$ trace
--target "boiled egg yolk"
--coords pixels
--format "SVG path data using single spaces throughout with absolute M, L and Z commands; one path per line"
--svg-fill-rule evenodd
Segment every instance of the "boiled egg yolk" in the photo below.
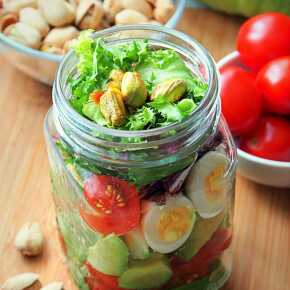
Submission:
M 173 242 L 178 240 L 185 235 L 191 226 L 192 222 L 192 210 L 184 206 L 172 208 L 161 214 L 160 219 L 158 224 L 157 222 L 157 231 L 159 235 L 160 239 L 166 242 Z

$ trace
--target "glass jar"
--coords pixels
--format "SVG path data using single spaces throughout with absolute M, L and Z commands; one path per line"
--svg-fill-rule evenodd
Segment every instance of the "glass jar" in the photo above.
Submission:
M 53 89 L 53 108 L 48 112 L 45 122 L 45 133 L 50 164 L 50 172 L 58 226 L 62 243 L 73 278 L 80 289 L 103 290 L 132 289 L 219 289 L 231 274 L 232 260 L 231 246 L 236 162 L 236 151 L 231 135 L 220 113 L 219 85 L 218 74 L 212 57 L 198 42 L 184 34 L 161 26 L 142 25 L 115 27 L 95 33 L 94 37 L 102 37 L 107 45 L 117 45 L 126 43 L 136 39 L 147 39 L 152 48 L 171 48 L 179 53 L 193 73 L 209 85 L 206 95 L 191 115 L 182 122 L 165 127 L 143 131 L 125 131 L 106 128 L 90 121 L 74 111 L 69 104 L 70 93 L 68 79 L 77 74 L 76 66 L 77 60 L 73 52 L 69 53 L 64 59 L 59 68 Z

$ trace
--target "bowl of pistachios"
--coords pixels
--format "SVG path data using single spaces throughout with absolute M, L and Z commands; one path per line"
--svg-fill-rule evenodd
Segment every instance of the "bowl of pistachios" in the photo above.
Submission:
M 186 4 L 186 0 L 96 0 L 0 0 L 0 53 L 13 65 L 21 71 L 33 78 L 50 86 L 53 82 L 56 70 L 63 57 L 73 45 L 81 31 L 90 29 L 93 30 L 101 30 L 116 25 L 142 24 L 147 23 L 153 25 L 163 25 L 171 28 L 175 27 L 182 15 Z

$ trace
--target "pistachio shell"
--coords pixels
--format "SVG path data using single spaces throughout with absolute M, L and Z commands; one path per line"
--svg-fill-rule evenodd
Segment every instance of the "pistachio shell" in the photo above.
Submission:
M 75 9 L 74 5 L 64 0 L 38 0 L 39 9 L 48 23 L 53 26 L 58 27 L 64 26 L 72 23 L 75 19 Z
M 37 8 L 37 0 L 3 0 L 3 7 L 5 11 L 18 13 L 20 10 L 26 7 L 30 7 Z
M 118 24 L 136 24 L 141 23 L 148 22 L 149 19 L 143 14 L 135 10 L 129 9 L 125 9 L 120 12 L 116 14 L 115 19 L 115 23 Z
M 12 277 L 7 280 L 1 285 L 0 289 L 3 290 L 22 290 L 30 288 L 33 284 L 37 282 L 39 277 L 37 274 L 28 272 L 29 273 L 23 273 Z
M 63 282 L 53 282 L 51 283 L 50 283 L 41 288 L 40 290 L 62 290 L 63 288 Z
M 145 15 L 146 17 L 151 18 L 152 18 L 153 12 L 153 10 L 150 4 L 144 0 L 137 0 L 139 1 L 133 0 L 122 0 L 122 5 L 124 8 L 125 9 L 130 9 L 135 10 Z
M 126 72 L 123 77 L 121 87 L 121 91 L 124 99 L 126 103 L 130 106 L 135 108 L 140 107 L 145 103 L 147 95 L 147 91 L 143 80 L 142 79 L 140 74 L 136 72 Z
M 104 0 L 103 5 L 104 9 L 106 13 L 106 16 L 110 22 L 113 22 L 116 15 L 119 12 L 123 9 L 122 3 L 121 2 L 123 1 L 117 0 Z
M 3 32 L 7 26 L 8 27 L 10 25 L 14 24 L 18 21 L 18 17 L 16 13 L 7 13 L 0 16 L 0 32 Z
M 154 6 L 156 5 L 157 0 L 146 0 L 146 1 Z
M 63 48 L 53 46 L 49 45 L 43 44 L 40 49 L 41 51 L 49 53 L 63 55 L 65 52 Z
M 76 25 L 81 29 L 97 29 L 101 27 L 102 25 L 102 20 L 105 12 L 101 2 L 96 0 L 82 0 L 79 5 L 77 9 L 76 16 Z
M 24 23 L 19 22 L 15 24 L 13 24 L 5 28 L 4 33 L 6 35 L 10 38 L 28 47 L 37 49 L 40 47 L 41 41 L 41 35 L 38 30 Z
M 185 92 L 187 87 L 185 82 L 182 80 L 176 79 L 174 80 L 168 80 L 163 82 L 159 84 L 154 88 L 152 93 L 151 96 L 151 100 L 153 100 L 160 96 L 165 98 L 170 102 L 174 102 L 180 99 L 181 97 Z
M 19 18 L 20 22 L 27 24 L 33 27 L 38 30 L 41 34 L 43 36 L 47 35 L 47 34 L 49 31 L 49 26 L 48 24 L 42 15 L 37 9 L 29 7 L 26 7 L 19 12 Z
M 163 24 L 167 22 L 174 12 L 175 8 L 174 4 L 173 4 L 172 0 L 157 0 L 156 3 L 156 8 L 155 8 L 153 13 L 154 17 L 158 22 L 163 23 Z
M 106 120 L 108 122 L 114 126 L 118 126 L 122 124 L 126 117 L 126 113 L 125 108 L 123 101 L 122 96 L 120 91 L 116 89 L 109 89 L 101 96 L 100 101 L 100 110 L 102 114 Z
M 15 241 L 14 243 L 16 248 L 24 255 L 29 256 L 35 256 L 41 253 L 41 252 L 43 248 L 44 238 L 39 224 L 37 223 L 27 223 L 23 225 L 23 226 L 19 231 L 16 236 Z
M 68 41 L 74 39 L 78 36 L 79 32 L 74 26 L 66 26 L 68 27 L 60 28 L 55 28 L 50 31 L 42 43 L 47 46 L 52 46 L 56 47 L 63 48 L 64 44 Z

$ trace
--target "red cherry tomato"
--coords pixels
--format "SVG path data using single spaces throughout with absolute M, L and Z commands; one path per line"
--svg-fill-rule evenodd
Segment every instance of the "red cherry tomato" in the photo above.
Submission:
M 251 130 L 257 123 L 262 110 L 262 97 L 255 87 L 255 78 L 251 73 L 247 72 L 240 68 L 231 66 L 229 66 L 221 69 L 221 92 L 222 112 L 228 124 L 231 131 L 234 135 L 238 135 L 243 134 Z
M 140 201 L 138 193 L 134 185 L 130 184 L 125 180 L 116 177 L 101 175 L 92 175 L 85 181 L 84 188 L 84 195 L 89 204 L 93 208 L 93 212 L 90 213 L 84 210 L 81 210 L 81 215 L 88 224 L 90 226 L 97 231 L 104 234 L 114 233 L 118 235 L 121 235 L 129 231 L 139 224 L 141 211 L 140 206 Z
M 264 96 L 266 109 L 270 112 L 278 113 L 283 114 L 290 114 L 290 56 L 286 56 L 274 60 L 266 64 L 259 72 L 257 78 L 257 83 L 258 89 L 262 92 Z
M 272 160 L 283 161 L 290 162 L 290 122 L 284 119 L 279 117 L 269 116 L 263 116 L 255 129 L 248 135 L 241 137 L 240 142 L 240 148 L 245 151 L 251 154 L 264 158 Z
M 96 103 L 98 104 L 100 101 L 101 96 L 105 93 L 102 91 L 94 90 L 96 91 L 93 91 L 90 95 L 91 99 Z
M 267 63 L 267 62 L 276 58 L 290 54 L 290 17 L 280 13 L 264 13 L 251 18 L 242 25 L 239 31 L 237 39 L 237 48 L 244 64 L 248 65 L 251 69 L 257 70 Z
M 194 280 L 208 275 L 210 270 L 210 266 L 221 254 L 225 250 L 230 246 L 232 237 L 230 230 L 226 229 L 218 229 L 211 238 L 198 252 L 189 262 L 184 262 L 181 258 L 177 257 L 173 257 L 171 261 L 171 266 L 173 270 L 173 276 L 168 285 L 169 287 L 174 287 L 190 282 Z
M 86 280 L 90 282 L 88 284 L 94 286 L 90 288 L 94 288 L 100 290 L 98 289 L 113 290 L 121 290 L 124 288 L 119 288 L 118 283 L 118 277 L 109 275 L 103 273 L 98 271 L 92 267 L 89 263 L 86 263 L 85 265 L 87 269 L 89 274 L 89 278 Z

